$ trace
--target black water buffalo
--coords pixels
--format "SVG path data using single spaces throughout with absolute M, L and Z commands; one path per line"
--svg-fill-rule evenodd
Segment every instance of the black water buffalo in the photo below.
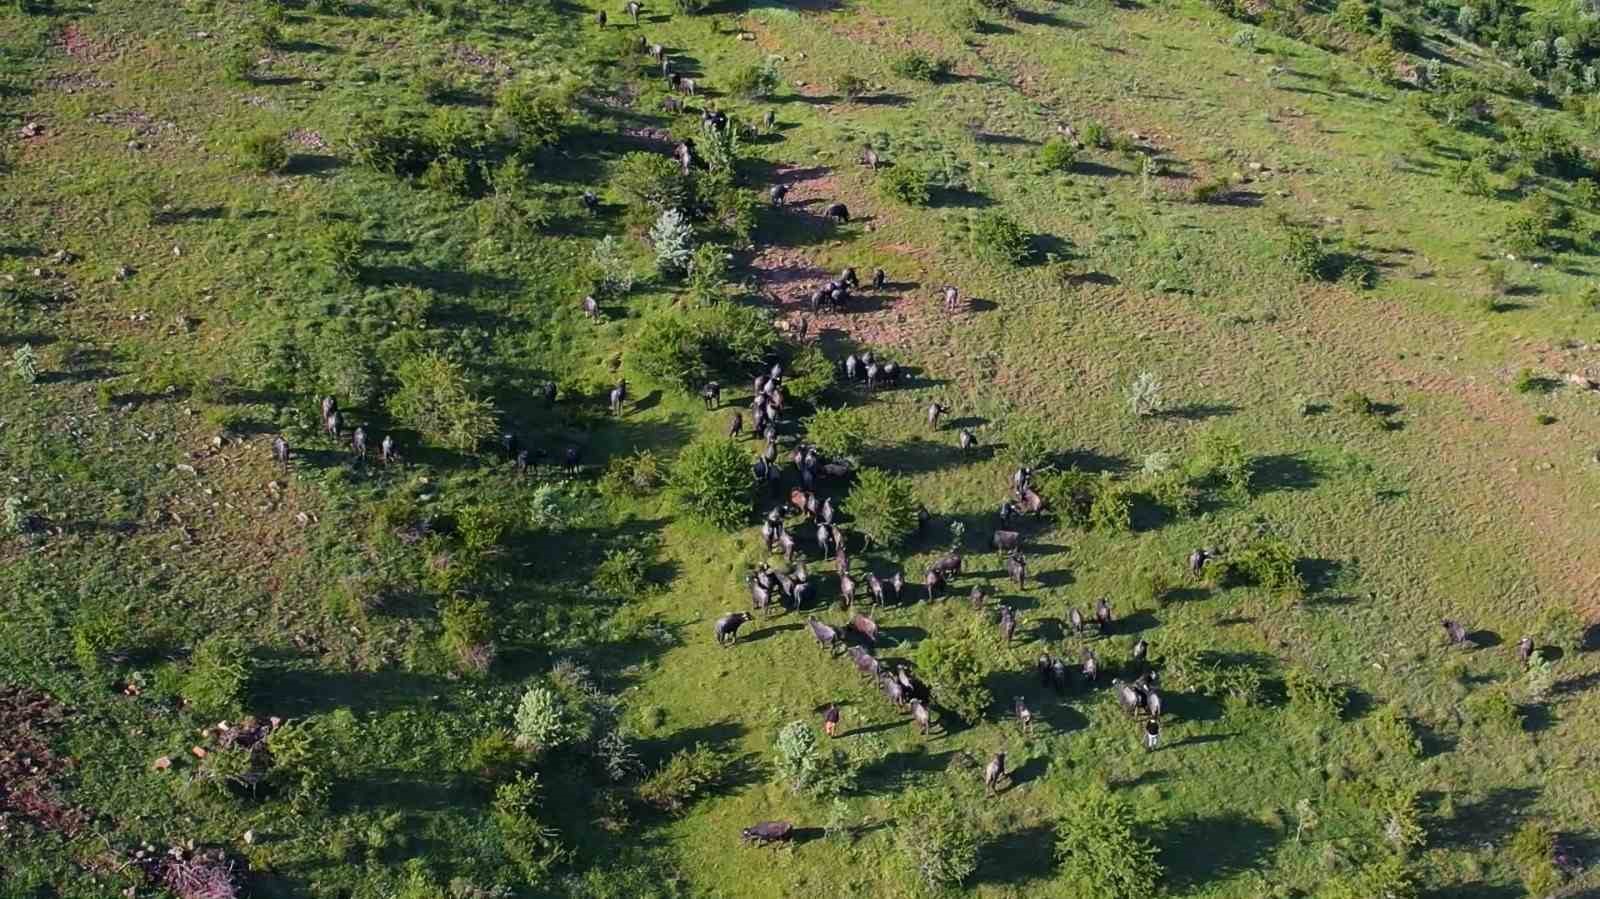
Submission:
M 825 207 L 823 215 L 832 219 L 841 224 L 849 222 L 850 214 L 846 205 L 841 202 L 834 202 Z
M 719 645 L 728 646 L 737 643 L 737 631 L 741 625 L 751 620 L 752 615 L 742 612 L 734 612 L 717 619 L 714 628 L 715 637 Z
M 997 788 L 1000 781 L 1007 777 L 1006 766 L 1006 753 L 1002 751 L 995 754 L 985 768 L 983 776 L 985 787 L 989 795 L 997 795 Z
M 807 619 L 807 626 L 816 641 L 823 647 L 831 650 L 839 644 L 839 636 L 836 630 L 812 616 Z M 797 602 L 801 585 L 796 585 Z
M 746 844 L 766 845 L 777 842 L 786 842 L 792 839 L 794 826 L 791 822 L 773 821 L 759 823 L 741 830 L 741 840 Z

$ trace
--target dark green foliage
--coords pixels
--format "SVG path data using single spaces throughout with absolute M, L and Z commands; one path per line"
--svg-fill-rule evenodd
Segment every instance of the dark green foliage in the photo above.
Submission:
M 1381 852 L 1378 857 L 1364 864 L 1351 874 L 1330 879 L 1324 882 L 1320 893 L 1328 899 L 1372 899 L 1377 896 L 1386 899 L 1416 899 L 1420 895 L 1419 878 L 1404 853 L 1395 851 Z
M 1521 727 L 1521 717 L 1514 703 L 1504 689 L 1482 688 L 1469 695 L 1462 705 L 1468 719 L 1478 726 L 1506 733 L 1518 731 Z
M 1054 432 L 1037 419 L 1024 416 L 1013 416 L 1007 421 L 1004 436 L 1004 447 L 999 451 L 1002 459 L 1009 465 L 1016 466 L 1039 467 L 1046 464 L 1056 448 Z
M 866 423 L 861 412 L 852 408 L 841 407 L 829 409 L 819 409 L 804 422 L 806 439 L 828 458 L 855 458 L 865 446 L 866 434 Z
M 695 248 L 689 264 L 687 282 L 691 295 L 701 304 L 714 304 L 726 298 L 725 287 L 728 281 L 728 251 L 726 247 L 711 243 L 703 243 Z
M 808 343 L 796 351 L 785 366 L 784 388 L 790 397 L 801 402 L 815 405 L 833 386 L 837 377 L 837 368 L 817 345 Z
M 1384 750 L 1394 756 L 1404 759 L 1414 759 L 1422 757 L 1423 746 L 1412 721 L 1398 703 L 1391 702 L 1385 704 L 1372 714 L 1367 723 L 1375 742 Z
M 518 773 L 515 779 L 497 788 L 492 808 L 492 817 L 500 837 L 505 854 L 512 862 L 525 883 L 536 886 L 544 882 L 554 867 L 570 854 L 558 841 L 556 831 L 539 820 L 542 789 L 537 774 Z
M 71 630 L 74 658 L 85 673 L 96 674 L 115 662 L 132 648 L 133 634 L 125 611 L 108 605 L 86 604 L 79 607 Z
M 1559 382 L 1552 378 L 1543 375 L 1528 367 L 1521 368 L 1512 383 L 1513 389 L 1519 393 L 1548 393 L 1555 390 Z
M 423 173 L 433 159 L 430 150 L 421 130 L 414 121 L 396 116 L 383 117 L 369 115 L 358 117 L 352 125 L 348 143 L 352 158 L 357 163 L 391 175 L 414 177 Z
M 1540 639 L 1567 652 L 1581 651 L 1584 643 L 1586 630 L 1584 619 L 1570 607 L 1557 605 L 1546 608 L 1539 618 L 1534 631 Z
M 663 467 L 658 457 L 651 450 L 640 450 L 628 455 L 612 457 L 599 483 L 600 492 L 609 497 L 624 497 L 637 498 L 650 495 L 659 489 L 664 479 Z
M 937 889 L 957 887 L 976 871 L 978 859 L 978 834 L 973 817 L 958 805 L 951 790 L 935 786 L 911 790 L 896 802 L 895 813 L 896 822 L 895 841 L 928 887 Z
M 677 163 L 663 154 L 636 152 L 625 155 L 615 167 L 612 177 L 612 186 L 632 205 L 656 211 L 681 208 L 685 205 L 690 195 L 690 185 Z
M 282 134 L 272 131 L 262 131 L 249 134 L 239 140 L 239 155 L 241 164 L 248 170 L 263 174 L 273 174 L 281 172 L 287 167 L 289 156 L 286 143 Z
M 971 637 L 962 637 L 954 633 L 929 637 L 918 644 L 914 654 L 916 669 L 928 682 L 941 707 L 947 709 L 969 723 L 978 721 L 994 699 L 986 683 L 991 668 Z
M 897 57 L 890 66 L 897 75 L 907 79 L 932 82 L 940 81 L 949 76 L 952 67 L 949 60 L 930 56 L 924 52 L 914 50 Z
M 727 79 L 726 88 L 733 95 L 752 100 L 768 98 L 776 92 L 781 83 L 781 77 L 774 62 L 770 59 L 759 63 L 752 63 L 735 70 Z
M 495 783 L 505 781 L 529 763 L 529 754 L 517 745 L 513 736 L 508 730 L 498 729 L 475 738 L 462 764 L 465 772 Z
M 704 336 L 687 316 L 666 312 L 646 317 L 635 332 L 629 357 L 635 368 L 656 380 L 688 390 L 696 389 L 710 379 L 710 368 L 704 357 Z
M 312 235 L 309 244 L 315 258 L 324 269 L 336 277 L 343 279 L 353 279 L 360 273 L 363 239 L 362 230 L 350 222 L 336 221 L 328 223 Z
M 1196 480 L 1213 482 L 1221 486 L 1230 497 L 1237 501 L 1244 501 L 1251 494 L 1254 465 L 1244 449 L 1242 439 L 1233 431 L 1219 427 L 1213 427 L 1202 434 L 1190 465 L 1190 473 Z
M 1512 836 L 1507 847 L 1507 854 L 1519 872 L 1530 896 L 1548 896 L 1562 884 L 1562 876 L 1554 861 L 1556 844 L 1555 832 L 1546 822 L 1536 819 L 1530 819 L 1523 822 Z
M 499 90 L 495 99 L 494 121 L 508 139 L 526 148 L 539 148 L 553 145 L 561 139 L 573 98 L 568 94 L 526 81 L 509 82 Z
M 846 72 L 837 76 L 833 81 L 834 91 L 847 100 L 857 100 L 866 93 L 868 86 L 864 79 L 854 73 Z
M 1510 146 L 1520 160 L 1547 174 L 1560 174 L 1575 171 L 1583 166 L 1582 152 L 1565 134 L 1557 123 L 1547 118 L 1541 118 L 1530 123 L 1510 129 L 1508 135 Z
M 284 39 L 282 31 L 277 22 L 267 19 L 254 21 L 250 26 L 248 33 L 252 44 L 265 49 L 276 49 L 282 46 Z
M 672 755 L 664 765 L 637 787 L 639 798 L 645 803 L 665 812 L 680 813 L 696 799 L 713 789 L 722 781 L 729 763 L 725 757 L 704 744 L 696 744 L 693 748 L 680 750 Z
M 1082 141 L 1085 146 L 1103 149 L 1108 147 L 1110 143 L 1108 131 L 1103 124 L 1097 121 L 1090 121 L 1083 124 L 1082 129 Z
M 703 11 L 708 5 L 708 0 L 673 0 L 674 7 L 680 12 L 686 15 L 695 15 Z
M 1088 512 L 1088 524 L 1093 530 L 1110 534 L 1122 534 L 1132 530 L 1133 493 L 1125 483 L 1118 480 L 1109 472 L 1102 472 L 1095 482 Z
M 723 438 L 701 438 L 685 447 L 673 464 L 669 481 L 674 497 L 689 516 L 703 523 L 727 530 L 737 528 L 751 513 L 752 479 L 749 456 L 734 440 Z
M 206 715 L 235 713 L 241 708 L 251 675 L 248 655 L 242 643 L 234 637 L 222 634 L 214 634 L 197 643 L 190 657 L 188 668 L 183 677 L 181 692 L 185 700 Z
M 594 586 L 605 595 L 626 599 L 636 599 L 645 595 L 651 586 L 647 576 L 648 558 L 637 546 L 610 550 L 594 572 Z
M 1370 33 L 1377 32 L 1383 21 L 1382 7 L 1374 0 L 1342 0 L 1337 6 L 1333 15 L 1334 21 L 1343 27 L 1353 31 Z
M 1070 171 L 1076 163 L 1078 156 L 1078 149 L 1072 142 L 1058 136 L 1049 138 L 1040 148 L 1039 153 L 1040 161 L 1049 169 L 1056 171 Z
M 1314 229 L 1309 226 L 1284 223 L 1285 245 L 1281 259 L 1286 268 L 1294 275 L 1304 280 L 1314 280 L 1322 278 L 1326 258 L 1321 238 Z
M 1158 894 L 1164 872 L 1153 846 L 1139 835 L 1132 805 L 1097 781 L 1090 778 L 1084 786 L 1074 792 L 1057 822 L 1055 854 L 1063 881 L 1077 894 L 1105 899 L 1141 899 Z
M 1248 585 L 1258 587 L 1288 601 L 1297 601 L 1305 595 L 1305 584 L 1298 568 L 1298 556 L 1284 538 L 1269 535 L 1256 538 L 1238 549 L 1229 552 L 1219 564 L 1220 580 L 1225 585 Z
M 888 548 L 900 545 L 915 529 L 917 521 L 915 497 L 909 479 L 873 468 L 863 468 L 858 472 L 856 480 L 845 503 L 845 510 L 853 517 L 853 526 L 875 546 Z
M 912 164 L 902 163 L 893 166 L 879 173 L 877 181 L 880 192 L 888 198 L 913 206 L 924 206 L 930 201 L 931 177 L 928 172 Z
M 461 673 L 480 675 L 486 674 L 495 656 L 495 622 L 487 601 L 456 598 L 446 602 L 441 611 L 442 628 L 441 645 Z
M 430 353 L 407 360 L 395 371 L 399 387 L 388 399 L 387 408 L 395 418 L 422 434 L 428 440 L 461 452 L 472 451 L 493 432 L 495 425 L 494 407 L 489 401 L 480 397 L 462 365 L 437 353 Z
M 995 210 L 979 214 L 973 221 L 972 240 L 974 251 L 979 258 L 996 265 L 1017 265 L 1027 260 L 1031 253 L 1029 235 L 1019 222 L 1005 212 Z
M 1348 699 L 1348 692 L 1342 686 L 1330 683 L 1303 667 L 1297 666 L 1289 669 L 1285 677 L 1285 683 L 1291 706 L 1299 713 L 1314 720 L 1327 721 L 1340 719 Z
M 978 6 L 991 13 L 1004 17 L 1010 17 L 1016 14 L 1016 0 L 975 0 Z
M 1383 15 L 1382 38 L 1389 48 L 1398 52 L 1409 53 L 1418 53 L 1422 47 L 1422 39 L 1415 27 L 1400 18 L 1389 15 Z

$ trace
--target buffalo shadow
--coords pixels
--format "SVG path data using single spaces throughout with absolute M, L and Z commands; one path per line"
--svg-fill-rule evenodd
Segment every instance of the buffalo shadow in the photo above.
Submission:
M 1184 892 L 1261 866 L 1274 847 L 1283 837 L 1283 833 L 1236 812 L 1223 812 L 1218 814 L 1185 818 L 1165 825 L 1154 840 L 1167 873 L 1166 884 L 1179 892 Z

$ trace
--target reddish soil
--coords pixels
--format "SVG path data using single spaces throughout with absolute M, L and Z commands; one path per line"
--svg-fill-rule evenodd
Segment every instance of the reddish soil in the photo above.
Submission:
M 75 836 L 90 822 L 90 811 L 63 800 L 58 782 L 72 768 L 72 760 L 58 756 L 49 747 L 49 734 L 66 716 L 66 712 L 48 696 L 18 686 L 0 685 L 0 837 L 10 831 L 12 821 L 19 820 L 40 828 Z

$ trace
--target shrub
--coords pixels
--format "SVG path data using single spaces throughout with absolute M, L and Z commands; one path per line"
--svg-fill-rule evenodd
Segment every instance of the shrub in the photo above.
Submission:
M 327 224 L 311 238 L 310 244 L 313 254 L 321 266 L 338 278 L 352 279 L 359 275 L 363 237 L 361 230 L 351 222 L 335 221 Z
M 1372 416 L 1378 413 L 1377 404 L 1366 394 L 1353 390 L 1345 393 L 1339 398 L 1338 403 L 1339 408 L 1352 415 L 1365 416 Z
M 457 196 L 469 196 L 474 193 L 473 172 L 468 162 L 460 157 L 447 156 L 434 159 L 422 173 L 419 182 L 426 189 Z
M 734 440 L 726 438 L 702 438 L 688 445 L 674 462 L 669 481 L 673 494 L 689 516 L 707 524 L 727 530 L 736 529 L 748 515 L 751 507 L 752 476 L 747 455 Z
M 898 546 L 916 529 L 917 521 L 915 498 L 910 480 L 875 468 L 862 468 L 845 502 L 845 509 L 853 518 L 853 526 L 873 545 L 885 548 Z
M 970 723 L 977 722 L 994 699 L 985 681 L 990 672 L 983 656 L 974 647 L 971 641 L 947 635 L 930 637 L 918 644 L 914 654 L 916 668 L 926 679 L 934 695 L 938 697 L 940 705 Z
M 712 304 L 725 299 L 724 288 L 728 281 L 728 252 L 725 247 L 712 243 L 704 243 L 694 249 L 687 268 L 689 292 L 701 304 Z
M 1320 720 L 1337 720 L 1342 714 L 1348 698 L 1347 691 L 1341 686 L 1324 681 L 1304 667 L 1297 666 L 1291 668 L 1286 675 L 1285 684 L 1291 706 L 1308 717 Z
M 525 691 L 519 703 L 515 716 L 516 743 L 522 748 L 541 753 L 573 742 L 578 736 L 578 726 L 562 698 L 552 689 L 542 686 L 534 686 Z
M 1539 638 L 1565 650 L 1574 652 L 1582 650 L 1585 639 L 1586 628 L 1583 618 L 1571 608 L 1566 606 L 1552 606 L 1545 609 L 1535 626 L 1535 632 Z
M 1128 384 L 1125 392 L 1130 412 L 1136 417 L 1148 417 L 1160 411 L 1163 407 L 1162 384 L 1153 372 L 1140 372 L 1135 379 Z
M 1121 482 L 1116 480 L 1110 472 L 1103 472 L 1094 482 L 1093 493 L 1088 512 L 1088 524 L 1093 530 L 1113 534 L 1127 533 L 1131 531 L 1132 498 L 1131 491 Z
M 230 82 L 238 84 L 248 84 L 252 82 L 258 54 L 247 46 L 238 45 L 224 51 L 222 55 L 222 67 L 225 78 Z
M 71 630 L 74 657 L 83 672 L 94 674 L 117 662 L 130 647 L 132 635 L 125 613 L 113 607 L 84 604 L 78 607 Z M 20 523 L 8 529 L 14 533 L 21 530 Z
M 826 456 L 834 458 L 856 458 L 865 446 L 866 436 L 866 420 L 858 410 L 841 407 L 829 409 L 819 409 L 804 422 L 807 442 L 813 445 Z
M 1048 463 L 1056 445 L 1050 429 L 1039 419 L 1025 416 L 1015 416 L 1008 419 L 1004 435 L 1004 446 L 1000 451 L 1000 456 L 1008 465 L 1032 467 L 1039 467 Z
M 1197 184 L 1191 189 L 1191 198 L 1193 202 L 1203 204 L 1216 202 L 1228 196 L 1232 187 L 1232 182 L 1229 176 L 1224 175 L 1208 179 Z
M 268 20 L 259 20 L 250 24 L 248 35 L 252 44 L 265 49 L 276 49 L 282 46 L 284 39 L 282 31 L 276 22 Z
M 639 450 L 632 454 L 612 458 L 599 482 L 599 490 L 604 495 L 615 498 L 625 497 L 638 498 L 653 494 L 660 488 L 664 477 L 663 468 L 658 457 L 651 450 Z
M 664 311 L 647 316 L 635 333 L 629 357 L 633 365 L 653 379 L 688 389 L 696 389 L 709 379 L 710 371 L 702 352 L 702 335 L 687 317 Z
M 1305 585 L 1299 572 L 1296 554 L 1287 542 L 1279 537 L 1269 535 L 1257 538 L 1239 549 L 1230 552 L 1220 564 L 1223 584 L 1248 584 L 1257 586 L 1287 600 L 1296 601 L 1304 597 Z
M 1133 806 L 1095 780 L 1070 795 L 1066 808 L 1057 822 L 1055 853 L 1063 880 L 1079 895 L 1092 895 L 1101 899 L 1140 899 L 1158 894 L 1163 874 L 1155 848 L 1137 834 Z
M 693 232 L 683 213 L 676 209 L 663 210 L 650 230 L 649 239 L 655 250 L 658 270 L 664 275 L 679 276 L 686 272 L 693 257 Z
M 692 748 L 677 751 L 637 789 L 642 801 L 664 812 L 675 813 L 681 812 L 695 799 L 715 788 L 722 780 L 728 762 L 723 756 L 703 744 L 697 744 Z
M 996 210 L 980 214 L 973 223 L 972 236 L 975 252 L 981 258 L 993 264 L 1004 265 L 1018 265 L 1030 257 L 1029 235 L 1016 220 L 1003 212 Z
M 236 638 L 214 633 L 197 644 L 189 660 L 189 667 L 183 678 L 181 692 L 184 698 L 204 714 L 229 713 L 240 709 L 250 677 L 247 650 Z
M 502 86 L 496 95 L 493 122 L 509 140 L 525 148 L 538 148 L 554 145 L 559 141 L 566 123 L 571 99 L 569 95 L 529 81 L 513 81 Z
M 1421 846 L 1425 842 L 1426 834 L 1421 822 L 1418 785 L 1411 781 L 1392 780 L 1368 785 L 1366 792 L 1378 812 L 1380 825 L 1385 838 L 1397 852 L 1405 852 Z
M 1230 40 L 1230 45 L 1236 48 L 1254 52 L 1257 45 L 1257 33 L 1255 28 L 1246 27 L 1236 31 Z
M 424 438 L 461 452 L 470 452 L 493 432 L 495 424 L 494 408 L 489 401 L 479 397 L 461 365 L 436 352 L 406 360 L 395 373 L 399 388 L 388 398 L 387 407 L 396 419 L 420 433 Z
M 1078 156 L 1078 148 L 1071 142 L 1058 136 L 1049 138 L 1041 147 L 1039 151 L 1040 160 L 1046 168 L 1056 171 L 1071 171 L 1075 164 Z
M 536 488 L 530 501 L 527 519 L 530 526 L 535 530 L 556 531 L 569 527 L 581 518 L 583 501 L 574 492 L 559 484 L 543 483 Z
M 696 15 L 705 9 L 708 4 L 708 0 L 674 0 L 674 5 L 679 12 L 685 15 Z
M 1536 819 L 1530 819 L 1523 822 L 1512 836 L 1507 847 L 1507 854 L 1518 869 L 1530 896 L 1548 896 L 1560 887 L 1563 878 L 1560 870 L 1554 862 L 1556 847 L 1556 835 L 1547 823 Z
M 1600 183 L 1590 176 L 1578 179 L 1571 187 L 1571 198 L 1574 205 L 1585 210 L 1594 210 L 1600 206 Z
M 1310 226 L 1285 223 L 1284 228 L 1285 247 L 1280 260 L 1291 273 L 1303 280 L 1315 280 L 1323 277 L 1326 256 L 1320 235 Z
M 1084 124 L 1082 130 L 1082 142 L 1087 146 L 1105 149 L 1109 144 L 1108 132 L 1102 123 L 1091 121 Z
M 289 156 L 286 143 L 282 134 L 271 131 L 260 131 L 243 136 L 239 143 L 239 155 L 241 163 L 248 170 L 264 174 L 281 173 L 287 166 Z
M 39 375 L 38 356 L 31 344 L 23 343 L 12 353 L 11 367 L 13 377 L 25 384 L 31 384 L 36 383 Z
M 503 781 L 526 765 L 529 760 L 527 753 L 517 745 L 510 731 L 499 729 L 479 736 L 474 739 L 463 762 L 463 770 L 478 777 L 494 782 Z
M 518 773 L 515 779 L 500 786 L 496 791 L 492 815 L 506 855 L 529 885 L 537 886 L 547 878 L 551 870 L 569 854 L 556 839 L 557 832 L 537 819 L 541 791 L 538 774 Z
M 1506 732 L 1515 732 L 1521 728 L 1521 718 L 1515 704 L 1504 690 L 1496 689 L 1483 689 L 1475 692 L 1467 697 L 1462 706 L 1469 720 L 1478 726 Z
M 758 223 L 762 205 L 755 191 L 742 189 L 730 185 L 720 187 L 708 197 L 710 208 L 709 220 L 723 230 L 729 242 L 738 245 L 748 245 Z
M 736 169 L 740 150 L 739 130 L 736 124 L 730 123 L 728 127 L 720 129 L 710 122 L 703 122 L 701 139 L 697 149 L 708 167 L 709 177 L 702 179 L 705 187 L 731 187 Z
M 486 674 L 496 654 L 494 635 L 494 618 L 486 601 L 458 599 L 447 601 L 441 612 L 442 633 L 441 646 L 454 660 L 459 670 L 465 673 L 479 675 Z
M 1329 899 L 1372 899 L 1377 896 L 1386 899 L 1416 899 L 1420 894 L 1417 875 L 1412 870 L 1405 854 L 1398 852 L 1384 852 L 1377 859 L 1367 862 L 1352 874 L 1326 880 L 1318 894 Z
M 885 197 L 913 206 L 924 206 L 930 201 L 931 177 L 927 171 L 910 164 L 897 164 L 881 172 L 877 178 L 879 190 Z
M 420 175 L 432 160 L 431 151 L 417 125 L 409 120 L 393 117 L 364 116 L 355 121 L 348 141 L 352 157 L 357 163 L 387 174 L 410 177 Z
M 596 243 L 591 253 L 591 262 L 596 271 L 596 290 L 604 296 L 613 297 L 624 296 L 632 290 L 636 277 L 631 264 L 624 252 L 621 242 L 612 236 L 608 235 Z
M 810 787 L 818 772 L 820 755 L 817 745 L 816 734 L 808 723 L 796 720 L 789 723 L 779 730 L 774 743 L 775 767 L 780 778 L 796 793 L 804 792 Z
M 1477 158 L 1455 164 L 1450 170 L 1451 178 L 1458 188 L 1466 195 L 1485 198 L 1494 196 L 1495 192 L 1490 181 L 1490 172 L 1483 161 Z
M 660 153 L 635 152 L 624 156 L 618 165 L 612 179 L 613 187 L 636 207 L 659 211 L 682 208 L 689 198 L 690 185 L 676 162 Z
M 1518 373 L 1511 384 L 1515 391 L 1521 393 L 1545 393 L 1553 390 L 1557 382 L 1536 372 L 1532 368 L 1524 367 Z
M 958 34 L 965 35 L 981 31 L 985 24 L 982 16 L 977 9 L 972 6 L 960 6 L 948 11 L 946 15 L 946 21 L 950 28 Z
M 951 63 L 945 59 L 932 57 L 925 53 L 913 50 L 899 56 L 891 64 L 891 68 L 894 73 L 906 79 L 934 82 L 942 80 L 950 75 Z
M 978 6 L 991 13 L 1005 17 L 1010 17 L 1014 15 L 1016 10 L 1015 0 L 975 0 Z
M 455 514 L 457 530 L 464 546 L 473 553 L 482 554 L 494 552 L 503 539 L 510 525 L 507 516 L 500 506 L 481 503 L 461 507 Z
M 772 96 L 781 85 L 781 78 L 774 60 L 769 58 L 759 63 L 753 63 L 736 70 L 728 79 L 726 87 L 731 94 L 750 100 L 758 100 Z
M 596 588 L 606 595 L 626 599 L 638 598 L 647 592 L 650 586 L 647 576 L 647 558 L 641 550 L 635 547 L 610 550 L 594 572 L 593 581 Z
M 937 889 L 958 886 L 976 871 L 978 859 L 978 835 L 973 818 L 960 807 L 949 790 L 930 787 L 910 791 L 896 802 L 895 816 L 899 823 L 895 830 L 896 842 L 929 887 Z
M 1507 247 L 1520 254 L 1529 255 L 1551 246 L 1555 237 L 1550 222 L 1533 209 L 1524 207 L 1509 220 L 1501 237 Z
M 797 350 L 785 367 L 784 387 L 790 397 L 804 403 L 816 404 L 834 384 L 837 374 L 836 367 L 815 343 L 808 343 Z
M 1397 702 L 1389 702 L 1376 711 L 1368 721 L 1374 741 L 1387 752 L 1403 758 L 1417 759 L 1422 755 L 1423 745 L 1411 720 Z
M 1238 435 L 1229 430 L 1221 428 L 1212 428 L 1203 433 L 1191 464 L 1191 473 L 1220 483 L 1228 493 L 1238 500 L 1247 499 L 1250 494 L 1253 476 L 1253 466 Z
M 846 72 L 835 77 L 833 84 L 835 92 L 847 100 L 856 100 L 865 94 L 868 86 L 866 81 L 858 75 Z

